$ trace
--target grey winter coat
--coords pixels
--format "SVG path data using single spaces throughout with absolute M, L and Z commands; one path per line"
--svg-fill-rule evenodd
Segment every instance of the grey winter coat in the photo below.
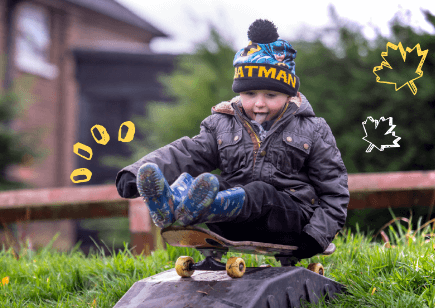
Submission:
M 136 175 L 140 166 L 147 162 L 151 162 L 157 164 L 170 184 L 175 181 L 181 173 L 186 172 L 195 177 L 202 173 L 220 169 L 222 178 L 232 185 L 245 185 L 253 181 L 264 181 L 300 200 L 302 212 L 311 219 L 302 231 L 313 237 L 325 250 L 337 232 L 342 229 L 346 219 L 349 197 L 347 172 L 330 128 L 324 119 L 316 117 L 311 106 L 305 96 L 301 95 L 301 100 L 294 102 L 300 107 L 294 112 L 285 109 L 261 142 L 253 129 L 249 119 L 244 115 L 238 96 L 228 102 L 223 102 L 212 108 L 212 114 L 201 123 L 200 134 L 192 138 L 184 137 L 147 155 L 135 163 L 122 169 L 118 174 L 116 183 L 122 171 L 129 171 Z

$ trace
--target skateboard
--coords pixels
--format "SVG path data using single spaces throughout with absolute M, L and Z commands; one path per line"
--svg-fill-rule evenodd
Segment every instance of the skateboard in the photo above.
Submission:
M 244 260 L 239 257 L 233 257 L 229 258 L 226 264 L 220 262 L 220 258 L 228 252 L 234 252 L 274 256 L 280 262 L 282 266 L 293 266 L 300 260 L 292 254 L 299 248 L 294 246 L 248 241 L 231 241 L 213 232 L 207 228 L 205 224 L 194 226 L 170 226 L 161 230 L 161 235 L 165 242 L 172 246 L 185 247 L 193 247 L 202 253 L 206 258 L 202 261 L 197 263 L 189 256 L 182 256 L 177 259 L 175 266 L 177 274 L 182 277 L 191 277 L 195 270 L 225 270 L 230 277 L 235 278 L 241 278 L 245 272 L 246 268 Z M 324 275 L 324 267 L 319 263 L 311 263 L 308 267 L 308 269 L 321 275 Z M 321 255 L 331 255 L 336 249 L 335 245 L 331 243 Z

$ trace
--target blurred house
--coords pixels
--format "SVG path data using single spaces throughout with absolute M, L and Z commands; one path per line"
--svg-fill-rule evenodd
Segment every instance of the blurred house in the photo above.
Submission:
M 0 50 L 7 56 L 4 68 L 3 88 L 9 88 L 24 76 L 30 80 L 24 89 L 28 106 L 22 117 L 11 123 L 14 129 L 21 131 L 41 130 L 41 140 L 36 146 L 47 154 L 41 160 L 29 158 L 21 165 L 11 167 L 7 177 L 24 182 L 36 188 L 59 187 L 77 185 L 91 185 L 114 182 L 117 171 L 100 165 L 99 158 L 104 155 L 128 154 L 127 145 L 117 141 L 119 126 L 134 114 L 144 114 L 144 105 L 151 100 L 167 101 L 162 88 L 157 81 L 157 75 L 172 71 L 174 55 L 152 54 L 149 45 L 154 38 L 168 36 L 114 0 L 0 0 Z M 76 238 L 75 222 L 43 222 L 27 224 L 26 234 L 31 235 L 34 246 L 44 245 L 59 231 L 63 232 L 55 246 L 62 249 L 69 248 Z M 112 139 L 105 146 L 95 143 L 90 130 L 96 124 L 103 125 Z M 89 183 L 73 184 L 70 175 L 76 168 L 89 168 L 93 174 Z M 92 160 L 86 160 L 73 153 L 73 146 L 77 141 L 92 148 L 94 154 Z M 22 86 L 16 91 L 24 91 Z

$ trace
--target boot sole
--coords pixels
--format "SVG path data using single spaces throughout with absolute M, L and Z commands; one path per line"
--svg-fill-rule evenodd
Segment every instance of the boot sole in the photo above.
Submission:
M 214 175 L 208 174 L 202 174 L 196 178 L 189 190 L 185 199 L 184 199 L 175 213 L 176 218 L 178 222 L 177 225 L 183 225 L 194 224 L 195 220 L 199 218 L 199 213 L 203 211 L 203 209 L 211 205 L 215 198 L 218 192 L 219 188 L 219 183 L 217 179 Z
M 169 186 L 163 175 L 157 165 L 151 163 L 147 163 L 140 167 L 137 177 L 137 186 L 140 196 L 142 197 L 150 212 L 151 217 L 153 221 L 158 227 L 163 228 L 170 225 L 174 220 L 174 204 Z

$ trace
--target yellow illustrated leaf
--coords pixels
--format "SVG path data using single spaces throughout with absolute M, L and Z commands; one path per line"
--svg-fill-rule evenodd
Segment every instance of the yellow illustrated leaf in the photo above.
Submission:
M 414 82 L 417 79 L 423 76 L 422 66 L 427 56 L 428 49 L 422 51 L 419 43 L 413 48 L 406 47 L 406 52 L 400 41 L 398 45 L 396 45 L 390 42 L 386 43 L 386 51 L 381 53 L 381 55 L 384 61 L 382 62 L 380 66 L 374 66 L 373 72 L 376 76 L 376 82 L 382 83 L 393 84 L 395 85 L 395 90 L 397 91 L 407 84 L 414 96 L 417 92 L 417 88 Z M 407 59 L 407 54 L 411 53 L 415 48 L 418 55 L 412 54 L 411 58 L 420 57 L 419 63 L 415 71 L 413 69 L 411 73 L 406 73 L 402 66 L 397 65 L 397 64 L 401 64 L 393 59 L 395 59 L 394 54 L 390 50 L 390 56 L 389 53 L 389 48 L 399 52 L 404 64 Z M 405 78 L 406 82 L 400 82 L 399 86 L 398 88 L 397 81 L 385 79 L 388 73 L 392 73 L 390 72 L 395 69 L 396 77 L 395 79 L 401 79 Z M 408 72 L 410 67 L 407 67 Z M 391 58 L 386 59 L 389 56 Z M 396 65 L 393 65 L 394 61 Z M 384 70 L 387 68 L 389 70 Z M 402 76 L 399 78 L 397 76 Z M 391 75 L 389 75 L 391 79 Z

